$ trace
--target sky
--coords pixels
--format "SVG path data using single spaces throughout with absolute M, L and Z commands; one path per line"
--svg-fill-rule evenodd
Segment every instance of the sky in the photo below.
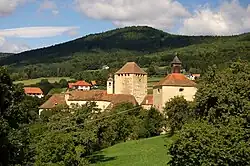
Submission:
M 250 32 L 250 0 L 0 0 L 0 52 L 18 53 L 24 51 L 48 46 L 72 40 L 89 34 L 102 32 L 116 28 L 136 25 L 141 26 L 150 26 L 170 33 L 186 35 L 232 35 Z

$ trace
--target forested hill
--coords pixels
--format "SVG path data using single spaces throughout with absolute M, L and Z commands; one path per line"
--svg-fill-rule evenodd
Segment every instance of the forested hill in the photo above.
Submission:
M 194 68 L 200 71 L 206 69 L 209 65 L 216 64 L 220 65 L 230 63 L 239 58 L 245 60 L 250 60 L 250 33 L 233 36 L 226 36 L 222 37 L 218 36 L 184 36 L 171 34 L 149 27 L 142 27 L 129 27 L 112 30 L 102 33 L 89 35 L 72 41 L 44 48 L 24 52 L 5 57 L 0 59 L 0 65 L 8 65 L 12 73 L 14 73 L 17 79 L 23 78 L 28 70 L 31 78 L 53 76 L 72 76 L 72 75 L 85 70 L 94 70 L 102 68 L 103 65 L 107 65 L 113 68 L 120 68 L 126 61 L 134 61 L 143 67 L 147 67 L 151 65 L 163 66 L 167 66 L 176 52 L 184 63 L 183 63 L 186 70 Z
M 71 41 L 64 43 L 44 48 L 28 51 L 9 57 L 1 61 L 1 65 L 23 62 L 24 61 L 35 63 L 47 62 L 47 58 L 53 58 L 66 57 L 70 56 L 76 52 L 90 52 L 96 49 L 99 49 L 104 51 L 117 50 L 123 49 L 124 50 L 144 52 L 154 52 L 158 51 L 163 48 L 177 48 L 184 47 L 189 45 L 202 43 L 207 42 L 214 40 L 214 37 L 210 37 L 194 36 L 196 37 L 173 35 L 153 28 L 147 27 L 127 27 L 108 31 L 103 33 L 87 35 L 87 36 Z

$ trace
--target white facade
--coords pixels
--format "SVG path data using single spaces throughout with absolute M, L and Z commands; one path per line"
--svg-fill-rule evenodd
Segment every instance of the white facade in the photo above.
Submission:
M 90 86 L 74 86 L 74 89 L 81 90 L 90 90 Z
M 26 94 L 33 97 L 43 98 L 45 96 L 42 94 Z

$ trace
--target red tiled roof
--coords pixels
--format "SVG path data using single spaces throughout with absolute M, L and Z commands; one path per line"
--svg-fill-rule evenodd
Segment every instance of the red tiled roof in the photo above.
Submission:
M 154 86 L 180 86 L 195 87 L 196 85 L 196 83 L 190 80 L 184 75 L 180 73 L 174 73 L 170 74 L 163 79 Z
M 112 105 L 116 105 L 120 103 L 123 103 L 128 102 L 134 104 L 134 105 L 137 104 L 136 100 L 133 95 L 123 94 L 107 94 L 107 91 L 105 90 L 92 90 L 90 91 L 74 91 L 68 92 L 69 94 L 70 95 L 68 100 L 71 101 L 107 101 L 112 103 Z
M 68 83 L 69 88 L 73 88 L 73 86 L 93 86 L 91 84 L 83 80 L 79 81 L 75 82 L 77 83 Z
M 40 88 L 36 87 L 24 87 L 24 90 L 25 94 L 43 94 L 42 90 Z
M 142 74 L 146 75 L 147 73 L 140 68 L 135 62 L 127 62 L 121 69 L 116 72 L 116 74 Z
M 64 94 L 55 94 L 49 98 L 45 103 L 40 106 L 41 109 L 51 109 L 55 107 L 60 105 L 61 106 L 67 106 L 65 99 L 65 98 Z
M 141 104 L 142 105 L 153 105 L 153 96 L 154 95 L 150 94 L 146 96 Z

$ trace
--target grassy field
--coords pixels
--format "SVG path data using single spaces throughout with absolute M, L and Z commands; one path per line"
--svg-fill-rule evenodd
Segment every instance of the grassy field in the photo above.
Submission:
M 143 139 L 134 141 L 130 141 L 123 143 L 118 144 L 103 150 L 93 156 L 92 157 L 94 162 L 96 162 L 91 165 L 94 166 L 129 166 L 166 166 L 169 160 L 170 160 L 170 156 L 167 153 L 167 148 L 172 142 L 172 138 L 169 138 L 165 136 L 157 136 L 159 137 L 155 137 L 147 139 Z
M 45 78 L 30 79 L 29 80 L 17 81 L 14 82 L 15 84 L 22 83 L 24 84 L 24 86 L 30 85 L 38 83 L 43 79 L 49 79 L 47 80 L 51 83 L 58 82 L 62 79 L 65 79 L 69 81 L 69 80 L 73 80 L 71 78 L 67 77 L 43 77 Z

